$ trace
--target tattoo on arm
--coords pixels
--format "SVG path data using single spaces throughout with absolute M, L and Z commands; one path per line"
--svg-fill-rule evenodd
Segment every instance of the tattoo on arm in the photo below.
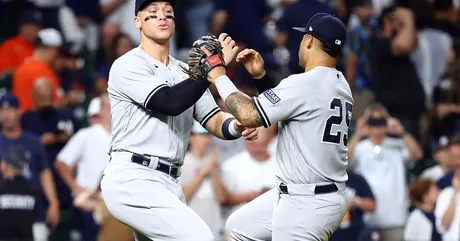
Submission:
M 226 106 L 229 110 L 243 125 L 247 127 L 251 127 L 255 128 L 256 127 L 263 126 L 263 121 L 254 104 L 250 97 L 241 92 L 236 92 L 229 95 L 225 101 Z

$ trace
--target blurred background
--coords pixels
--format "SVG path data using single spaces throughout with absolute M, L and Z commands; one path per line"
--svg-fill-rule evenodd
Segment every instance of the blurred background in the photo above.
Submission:
M 347 43 L 337 65 L 350 84 L 355 100 L 348 142 L 349 152 L 349 179 L 347 183 L 348 211 L 332 240 L 439 241 L 460 240 L 460 202 L 456 199 L 460 188 L 460 119 L 460 0 L 181 0 L 176 9 L 176 34 L 172 40 L 171 55 L 185 62 L 190 47 L 197 38 L 208 33 L 218 34 L 225 32 L 238 42 L 240 49 L 253 48 L 263 55 L 268 72 L 278 80 L 302 71 L 298 65 L 298 47 L 303 36 L 291 29 L 296 26 L 305 26 L 312 15 L 319 12 L 331 13 L 341 18 L 348 28 Z M 107 153 L 110 137 L 110 107 L 106 93 L 109 70 L 113 61 L 139 44 L 139 33 L 133 23 L 134 0 L 0 0 L 0 188 L 0 241 L 78 241 L 133 241 L 131 230 L 110 216 L 99 193 L 99 180 L 109 157 Z M 260 138 L 254 142 L 217 140 L 197 123 L 194 128 L 180 179 L 189 206 L 203 218 L 213 231 L 217 240 L 225 240 L 224 226 L 227 217 L 238 208 L 275 186 L 274 167 L 276 156 L 277 126 L 260 130 Z M 233 63 L 227 68 L 229 76 L 239 88 L 250 95 L 257 95 L 254 81 L 241 65 Z M 225 107 L 216 94 L 216 100 L 224 111 Z

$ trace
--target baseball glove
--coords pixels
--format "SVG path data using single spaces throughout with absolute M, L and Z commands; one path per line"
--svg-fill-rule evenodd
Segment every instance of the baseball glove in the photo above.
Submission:
M 198 80 L 207 80 L 207 76 L 209 72 L 214 68 L 218 66 L 225 66 L 225 63 L 222 50 L 222 46 L 218 39 L 213 35 L 209 34 L 199 38 L 197 41 L 195 41 L 192 48 L 189 52 L 189 57 L 187 62 L 189 69 L 182 68 L 184 72 L 188 74 L 192 78 Z M 210 55 L 206 54 L 201 48 L 205 48 L 207 50 L 211 53 Z

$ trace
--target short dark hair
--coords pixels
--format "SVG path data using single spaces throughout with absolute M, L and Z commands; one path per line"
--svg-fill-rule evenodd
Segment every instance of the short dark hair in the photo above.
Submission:
M 320 41 L 319 42 L 320 44 L 319 48 L 330 56 L 336 58 L 340 54 L 341 50 L 336 48 L 330 47 L 332 46 L 327 45 Z

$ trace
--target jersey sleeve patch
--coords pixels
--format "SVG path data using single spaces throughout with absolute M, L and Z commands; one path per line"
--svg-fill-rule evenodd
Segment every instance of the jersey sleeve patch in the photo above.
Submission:
M 273 91 L 274 90 L 268 89 L 270 90 L 266 90 L 263 94 L 272 104 L 276 104 L 277 103 L 281 100 Z

